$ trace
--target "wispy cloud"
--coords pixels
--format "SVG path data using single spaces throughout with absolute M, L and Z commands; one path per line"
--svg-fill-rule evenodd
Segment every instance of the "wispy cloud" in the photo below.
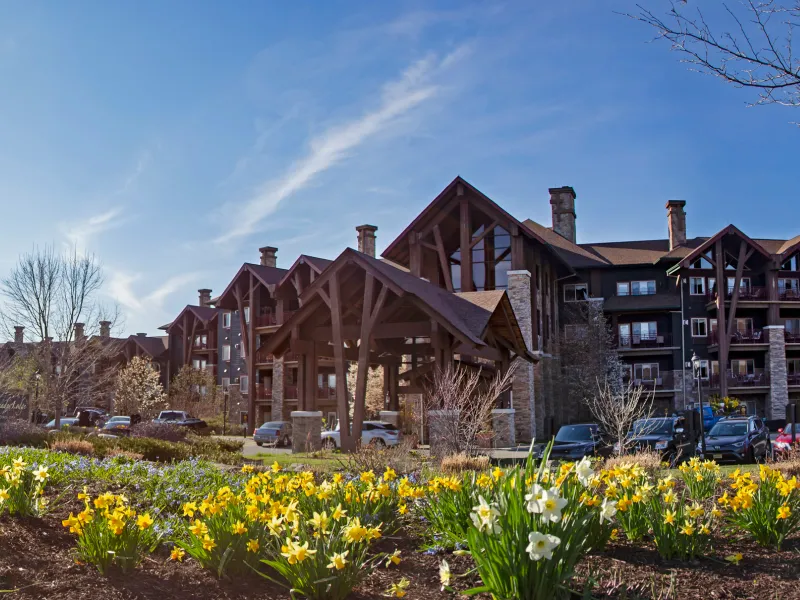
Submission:
M 134 312 L 160 310 L 168 297 L 174 293 L 182 290 L 187 285 L 200 278 L 202 273 L 192 272 L 170 277 L 155 289 L 143 295 L 138 295 L 134 290 L 134 284 L 141 279 L 141 274 L 132 274 L 121 271 L 113 271 L 108 284 L 107 293 L 121 305 L 127 309 Z
M 85 251 L 90 238 L 110 229 L 114 228 L 120 225 L 124 221 L 120 217 L 122 211 L 122 207 L 114 207 L 102 213 L 93 215 L 87 219 L 79 222 L 66 223 L 62 224 L 61 228 L 69 246 L 74 247 L 80 251 Z
M 431 55 L 410 65 L 398 80 L 388 82 L 382 87 L 381 101 L 378 107 L 349 122 L 332 128 L 310 141 L 308 154 L 293 164 L 282 177 L 263 183 L 254 196 L 237 208 L 242 216 L 236 221 L 240 224 L 215 239 L 218 244 L 251 234 L 258 229 L 259 223 L 274 212 L 282 202 L 311 183 L 314 178 L 340 163 L 361 145 L 385 130 L 400 118 L 433 97 L 441 90 L 441 86 L 435 82 L 436 76 L 466 54 L 462 47 L 440 60 Z
M 115 196 L 124 195 L 133 189 L 136 183 L 146 170 L 151 161 L 151 155 L 150 151 L 146 150 L 139 154 L 134 167 L 130 173 L 124 178 L 122 185 L 112 194 Z

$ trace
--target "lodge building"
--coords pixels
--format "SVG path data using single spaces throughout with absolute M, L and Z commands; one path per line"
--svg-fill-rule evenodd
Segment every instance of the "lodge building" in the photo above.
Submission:
M 353 401 L 346 389 L 347 362 L 384 367 L 385 418 L 396 419 L 405 404 L 423 392 L 434 368 L 455 361 L 490 371 L 507 369 L 516 362 L 513 389 L 497 401 L 496 429 L 504 432 L 497 443 L 522 442 L 551 433 L 561 424 L 581 419 L 586 412 L 561 400 L 556 389 L 560 341 L 581 331 L 561 317 L 571 302 L 602 302 L 627 379 L 653 390 L 657 406 L 668 411 L 691 405 L 699 393 L 737 396 L 752 413 L 780 420 L 788 401 L 800 396 L 800 236 L 787 240 L 752 239 L 732 225 L 709 237 L 687 238 L 685 201 L 667 201 L 667 237 L 659 240 L 577 243 L 576 193 L 570 186 L 549 189 L 552 225 L 519 220 L 458 176 L 376 257 L 376 226 L 357 227 L 358 250 L 347 249 L 333 260 L 300 255 L 288 269 L 277 268 L 277 247 L 261 247 L 259 263 L 244 263 L 219 297 L 201 289 L 198 304 L 188 306 L 165 328 L 168 371 L 174 375 L 185 364 L 211 371 L 225 391 L 235 386 L 247 401 L 249 423 L 291 419 L 293 415 L 353 413 L 353 420 L 363 420 L 364 380 L 359 376 Z M 695 352 L 702 361 L 698 382 L 688 362 Z

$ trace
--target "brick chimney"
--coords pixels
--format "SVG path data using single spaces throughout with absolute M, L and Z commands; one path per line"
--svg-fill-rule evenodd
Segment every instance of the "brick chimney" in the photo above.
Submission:
M 265 246 L 260 248 L 259 249 L 261 255 L 260 259 L 260 263 L 262 266 L 275 267 L 277 266 L 277 260 L 276 255 L 278 248 L 269 246 Z
M 74 337 L 75 341 L 83 341 L 85 337 L 85 323 L 76 322 L 74 325 Z
M 111 322 L 106 320 L 106 321 L 99 321 L 100 329 L 100 337 L 105 338 L 110 338 Z
M 17 344 L 22 344 L 24 341 L 24 326 L 15 326 L 14 329 L 15 332 L 14 337 L 14 342 Z
M 552 230 L 573 243 L 576 243 L 576 217 L 575 206 L 576 194 L 573 188 L 569 186 L 565 186 L 558 188 L 549 188 L 550 202 L 552 209 Z
M 137 333 L 136 336 L 140 338 L 145 338 L 147 337 L 147 333 Z
M 212 289 L 198 289 L 199 299 L 199 306 L 207 306 L 210 302 Z
M 670 250 L 686 244 L 687 237 L 686 230 L 686 214 L 684 210 L 686 203 L 684 200 L 669 200 L 666 204 L 668 215 L 668 223 Z
M 358 243 L 358 251 L 365 254 L 375 257 L 376 255 L 376 238 L 375 233 L 378 228 L 376 226 L 364 224 L 356 227 Z

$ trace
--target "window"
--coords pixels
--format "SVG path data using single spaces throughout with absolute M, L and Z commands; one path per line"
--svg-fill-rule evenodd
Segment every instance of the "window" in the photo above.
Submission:
M 739 285 L 740 292 L 747 292 L 750 288 L 750 277 L 742 277 L 740 280 L 740 287 Z M 734 290 L 735 286 L 735 278 L 728 277 L 727 280 L 727 286 L 728 294 L 732 294 Z
M 230 361 L 231 359 L 231 346 L 228 344 L 224 344 L 222 347 L 222 360 L 225 361 Z
M 748 336 L 752 335 L 753 331 L 753 318 L 736 318 L 736 330 L 739 334 Z
M 626 296 L 630 295 L 630 282 L 617 282 L 617 296 Z
M 644 281 L 631 281 L 631 294 L 635 296 L 652 295 L 656 294 L 656 284 L 655 280 L 648 280 Z
M 232 328 L 231 327 L 231 313 L 228 311 L 224 311 L 222 317 L 223 328 L 228 329 Z
M 583 301 L 588 299 L 588 284 L 566 284 L 564 287 L 564 302 L 570 302 Z
M 790 298 L 796 298 L 800 297 L 800 288 L 798 284 L 800 280 L 794 279 L 780 278 L 778 281 L 779 294 L 781 299 Z
M 229 391 L 230 385 L 230 378 L 222 378 L 221 380 L 221 384 L 223 392 L 227 393 Z
M 709 277 L 707 280 L 707 288 L 710 293 L 717 293 L 716 278 Z
M 508 283 L 507 273 L 511 268 L 511 237 L 509 232 L 502 227 L 496 226 L 487 233 L 483 224 L 478 229 L 474 231 L 471 238 L 475 244 L 471 251 L 472 273 L 472 282 L 476 291 L 503 289 L 507 289 Z M 461 276 L 461 250 L 459 249 L 450 255 L 450 267 L 452 284 L 455 291 L 461 291 L 462 287 Z
M 787 373 L 790 377 L 797 378 L 800 374 L 800 359 L 787 359 Z
M 694 260 L 690 265 L 690 269 L 708 269 L 713 268 L 711 264 L 705 257 L 701 257 Z
M 709 319 L 709 330 L 712 335 L 716 333 L 717 332 L 718 324 L 718 320 L 715 318 L 711 319 Z
M 244 321 L 247 325 L 248 324 L 250 319 L 250 308 L 249 306 L 245 306 L 243 310 L 244 314 Z
M 707 330 L 707 319 L 703 318 L 691 318 L 691 327 L 692 337 L 707 337 L 708 333 Z
M 709 362 L 710 361 L 706 360 L 699 361 L 699 366 L 698 371 L 694 373 L 695 380 L 699 375 L 700 379 L 707 380 L 709 379 Z
M 245 345 L 244 343 L 240 343 L 236 345 L 238 346 L 240 356 L 241 360 L 246 358 Z
M 633 340 L 635 344 L 637 339 L 648 340 L 654 340 L 657 336 L 657 326 L 656 322 L 633 322 Z
M 626 382 L 630 381 L 632 379 L 633 371 L 633 365 L 627 364 L 622 364 L 622 373 L 623 381 Z
M 738 359 L 736 360 L 731 360 L 731 372 L 734 377 L 738 376 L 755 375 L 754 359 Z
M 240 389 L 241 394 L 248 394 L 249 378 L 247 375 L 241 375 L 239 385 Z
M 800 254 L 796 254 L 788 260 L 782 264 L 781 270 L 786 271 L 800 271 Z
M 659 367 L 658 363 L 646 363 L 642 364 L 634 364 L 634 380 L 639 381 L 652 382 L 657 380 L 659 376 Z
M 585 338 L 588 332 L 588 325 L 564 325 L 564 336 L 565 340 L 572 340 L 581 339 Z
M 193 368 L 197 370 L 205 370 L 207 366 L 207 360 L 205 359 L 201 359 L 195 358 L 197 359 L 193 359 L 192 364 L 193 364 Z
M 786 336 L 787 336 L 787 341 L 800 337 L 800 319 L 785 319 L 784 323 Z
M 691 277 L 689 281 L 690 281 L 690 295 L 705 295 L 706 291 L 706 282 L 705 278 L 701 277 Z

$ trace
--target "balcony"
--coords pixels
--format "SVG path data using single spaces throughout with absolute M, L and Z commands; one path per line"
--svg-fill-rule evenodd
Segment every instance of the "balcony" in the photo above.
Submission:
M 636 334 L 625 336 L 621 335 L 617 337 L 617 346 L 620 351 L 645 350 L 655 350 L 672 348 L 672 335 L 668 333 L 657 333 L 651 334 Z
M 210 347 L 209 346 L 206 340 L 204 343 L 203 341 L 195 341 L 191 347 L 195 350 L 206 350 Z
M 768 344 L 768 338 L 767 331 L 757 330 L 746 330 L 740 331 L 736 330 L 731 338 L 730 343 L 731 346 L 743 346 L 764 345 Z M 718 345 L 720 338 L 719 331 L 714 330 L 708 334 L 708 345 Z
M 791 386 L 800 386 L 800 374 L 789 374 L 788 377 L 788 385 Z
M 284 385 L 284 400 L 291 399 L 298 399 L 298 385 Z
M 272 311 L 268 311 L 256 317 L 255 328 L 270 327 L 281 325 L 278 320 L 278 315 Z M 282 322 L 285 322 L 294 315 L 296 311 L 291 311 L 283 310 L 283 318 Z
M 779 297 L 780 301 L 787 302 L 800 302 L 800 290 L 792 289 L 779 289 Z
M 274 361 L 274 355 L 271 353 L 264 352 L 264 348 L 258 348 L 255 353 L 256 360 L 256 364 L 272 364 Z
M 336 399 L 336 389 L 331 387 L 323 386 L 319 386 L 317 390 L 317 399 L 335 401 Z
M 785 331 L 784 336 L 785 334 L 785 342 L 788 344 L 800 344 L 800 332 Z
M 667 372 L 661 373 L 656 377 L 638 379 L 634 377 L 632 382 L 634 386 L 641 386 L 647 391 L 653 390 L 656 392 L 672 392 L 675 388 L 675 382 L 674 373 L 668 370 Z M 631 383 L 631 379 L 625 375 L 622 382 L 626 385 Z
M 767 288 L 758 286 L 740 287 L 739 298 L 739 302 L 765 301 L 768 299 Z M 708 291 L 706 295 L 708 302 L 715 302 L 717 298 L 717 291 Z M 727 289 L 726 300 L 731 300 L 734 289 L 732 286 Z
M 272 400 L 272 389 L 267 387 L 263 384 L 258 384 L 256 388 L 256 395 L 257 399 L 262 400 Z
M 734 374 L 728 371 L 725 375 L 728 389 L 737 388 L 737 389 L 760 388 L 769 387 L 770 383 L 769 373 L 762 369 L 756 368 L 753 373 L 741 374 Z M 710 387 L 713 389 L 719 389 L 720 385 L 720 374 L 712 374 L 710 381 Z

